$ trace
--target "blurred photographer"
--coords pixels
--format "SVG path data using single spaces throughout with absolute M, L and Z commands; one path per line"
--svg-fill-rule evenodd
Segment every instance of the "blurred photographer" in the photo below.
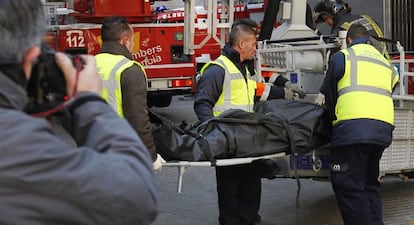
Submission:
M 31 76 L 32 69 L 41 53 L 40 44 L 45 30 L 46 22 L 42 6 L 39 0 L 0 0 L 0 134 L 2 138 L 0 145 L 0 224 L 33 224 L 139 224 L 143 225 L 150 224 L 157 216 L 157 189 L 150 156 L 145 146 L 125 120 L 121 119 L 101 97 L 101 81 L 98 75 L 94 58 L 90 56 L 81 56 L 83 67 L 79 75 L 70 58 L 60 52 L 55 55 L 56 63 L 63 73 L 66 81 L 67 95 L 72 96 L 65 108 L 72 118 L 72 131 L 73 137 L 79 147 L 75 148 L 69 145 L 56 136 L 50 123 L 45 119 L 32 117 L 23 111 L 28 101 L 26 87 Z

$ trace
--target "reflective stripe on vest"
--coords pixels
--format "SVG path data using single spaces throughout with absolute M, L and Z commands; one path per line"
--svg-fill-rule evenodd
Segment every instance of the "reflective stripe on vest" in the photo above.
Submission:
M 369 31 L 373 30 L 376 34 L 377 37 L 384 38 L 383 32 L 382 31 L 373 18 L 367 15 L 361 15 L 361 18 L 349 22 L 345 22 L 339 27 L 341 28 L 347 31 L 348 31 L 351 25 L 355 24 L 359 24 L 365 27 L 366 30 Z M 378 41 L 374 38 L 370 36 L 370 40 L 379 51 L 385 56 L 387 60 L 391 60 L 388 52 L 386 48 L 386 43 L 384 42 Z
M 392 96 L 392 89 L 398 81 L 398 75 L 395 69 L 373 46 L 365 44 L 357 44 L 350 48 L 341 50 L 345 56 L 345 71 L 344 75 L 338 82 L 338 98 L 335 110 L 337 119 L 333 123 L 334 125 L 340 121 L 365 118 L 378 120 L 386 122 L 390 124 L 394 124 L 394 112 Z
M 367 15 L 361 15 L 361 17 L 362 17 L 369 21 L 369 22 L 373 28 L 376 33 L 378 37 L 383 38 L 384 38 L 384 35 L 381 29 L 378 25 L 374 20 L 373 18 Z M 380 42 L 380 45 L 382 49 L 382 51 L 380 51 L 386 58 L 389 62 L 391 58 L 387 50 L 386 43 L 384 42 Z
M 108 103 L 117 112 L 119 116 L 124 117 L 123 113 L 122 100 L 122 96 L 120 84 L 120 80 L 122 72 L 135 64 L 139 66 L 146 76 L 144 68 L 138 62 L 129 59 L 121 55 L 116 55 L 105 53 L 101 53 L 95 56 L 98 69 L 103 82 L 102 96 Z
M 339 26 L 345 30 L 349 30 L 350 26 L 354 24 L 359 24 L 363 26 L 368 30 L 366 31 L 374 30 L 378 37 L 379 37 L 383 38 L 384 36 L 381 29 L 371 17 L 367 15 L 361 15 L 361 18 L 357 19 L 353 21 L 347 22 L 345 22 Z
M 211 64 L 215 64 L 221 66 L 225 71 L 223 86 L 223 90 L 213 108 L 213 112 L 214 116 L 218 116 L 223 112 L 229 109 L 240 109 L 249 112 L 253 112 L 254 98 L 256 86 L 256 82 L 254 79 L 255 77 L 251 76 L 246 68 L 247 81 L 237 67 L 225 56 L 222 55 L 215 60 L 215 61 L 207 63 L 201 70 L 201 74 L 203 74 L 205 69 Z

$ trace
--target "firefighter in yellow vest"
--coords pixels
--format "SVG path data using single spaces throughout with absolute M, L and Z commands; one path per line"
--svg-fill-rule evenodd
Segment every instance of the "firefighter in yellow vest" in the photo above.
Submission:
M 382 206 L 380 194 L 379 173 L 379 162 L 385 148 L 391 144 L 394 119 L 394 108 L 392 96 L 392 92 L 399 78 L 396 70 L 380 52 L 369 43 L 369 32 L 361 25 L 355 24 L 350 27 L 347 36 L 348 48 L 342 50 L 333 56 L 330 61 L 325 80 L 326 93 L 326 106 L 332 121 L 333 128 L 332 133 L 330 166 L 332 184 L 345 225 L 354 224 L 361 224 L 382 225 Z
M 366 28 L 371 36 L 370 40 L 375 47 L 385 56 L 389 59 L 389 56 L 384 42 L 377 41 L 374 37 L 378 37 L 383 38 L 384 36 L 382 30 L 378 24 L 373 18 L 368 15 L 358 15 L 351 13 L 352 10 L 350 6 L 342 0 L 322 0 L 314 7 L 314 20 L 316 24 L 323 22 L 327 25 L 331 27 L 331 34 L 338 35 L 339 30 L 348 30 L 352 24 L 360 24 Z
M 305 97 L 305 92 L 282 76 L 274 75 L 270 77 L 267 84 L 256 81 L 260 80 L 253 67 L 253 59 L 256 49 L 256 30 L 257 24 L 253 21 L 248 19 L 235 21 L 230 32 L 229 41 L 224 47 L 221 55 L 215 61 L 208 63 L 202 68 L 200 78 L 197 84 L 197 91 L 195 96 L 194 109 L 199 120 L 203 122 L 219 115 L 229 109 L 240 109 L 252 113 L 255 100 L 262 100 L 280 98 L 293 99 L 293 92 L 297 92 L 301 97 Z M 270 160 L 259 163 L 216 167 L 216 176 L 219 211 L 219 225 L 253 225 L 261 218 L 258 214 L 261 195 L 261 178 L 263 174 L 262 170 L 263 166 L 274 169 L 265 172 L 267 178 L 272 178 L 272 174 L 279 168 Z
M 156 153 L 156 150 L 152 135 L 149 119 L 147 105 L 147 93 L 146 76 L 144 68 L 137 62 L 133 60 L 132 53 L 134 46 L 134 33 L 131 26 L 124 17 L 116 16 L 112 16 L 104 19 L 101 31 L 102 41 L 103 41 L 101 50 L 99 54 L 95 56 L 100 75 L 103 81 L 103 87 L 102 96 L 113 108 L 121 117 L 125 118 L 134 129 L 144 143 L 152 157 L 154 164 L 154 169 L 161 170 L 162 157 Z
M 369 39 L 372 44 L 379 51 L 388 59 L 391 59 L 386 48 L 385 42 L 378 41 L 374 37 L 384 38 L 382 30 L 378 24 L 373 18 L 368 15 L 359 15 L 351 13 L 352 10 L 350 6 L 342 0 L 322 0 L 314 7 L 314 20 L 315 24 L 321 23 L 323 22 L 327 25 L 331 27 L 331 34 L 337 36 L 339 35 L 339 31 L 348 30 L 352 24 L 359 24 L 365 27 L 370 35 Z M 324 88 L 323 85 L 320 89 L 320 93 L 316 100 L 317 105 L 321 105 L 325 102 L 324 95 Z M 331 49 L 330 52 L 331 56 L 340 49 Z

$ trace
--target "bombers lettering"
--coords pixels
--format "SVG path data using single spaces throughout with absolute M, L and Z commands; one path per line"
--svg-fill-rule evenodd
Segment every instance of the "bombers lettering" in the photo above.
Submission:
M 158 45 L 151 48 L 145 49 L 140 49 L 135 55 L 134 53 L 134 58 L 135 58 L 144 66 L 150 65 L 161 62 L 162 61 L 162 57 L 156 53 L 161 53 L 162 51 L 163 50 L 161 45 Z
M 153 55 L 149 57 L 146 57 L 139 62 L 144 66 L 146 66 L 161 62 L 162 60 L 161 56 L 159 55 Z
M 135 55 L 136 58 L 142 58 L 148 56 L 150 56 L 154 54 L 162 52 L 162 48 L 161 45 L 158 45 L 151 48 L 145 49 L 140 49 Z

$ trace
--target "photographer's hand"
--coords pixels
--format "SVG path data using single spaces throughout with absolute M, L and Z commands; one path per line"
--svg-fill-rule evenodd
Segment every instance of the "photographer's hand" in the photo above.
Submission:
M 80 71 L 77 83 L 76 82 L 76 74 L 77 72 L 70 58 L 64 54 L 58 52 L 55 57 L 57 64 L 63 72 L 65 76 L 67 88 L 67 92 L 70 97 L 77 93 L 73 93 L 74 90 L 77 90 L 77 92 L 87 91 L 95 93 L 99 95 L 101 94 L 102 86 L 102 82 L 97 70 L 96 63 L 94 57 L 89 55 L 82 55 L 80 56 L 83 63 L 83 69 Z

